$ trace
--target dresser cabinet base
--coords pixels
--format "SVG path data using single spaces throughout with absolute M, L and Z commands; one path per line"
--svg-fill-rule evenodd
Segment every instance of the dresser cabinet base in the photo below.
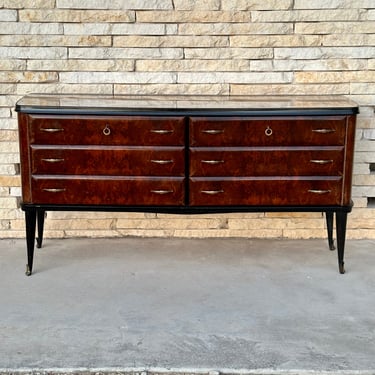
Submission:
M 334 250 L 333 230 L 336 219 L 337 253 L 340 273 L 344 273 L 344 251 L 347 215 L 352 209 L 351 195 L 357 104 L 343 97 L 321 95 L 317 96 L 156 96 L 38 95 L 28 95 L 17 102 L 21 170 L 22 206 L 26 216 L 27 250 L 28 260 L 26 274 L 32 275 L 35 242 L 38 248 L 42 246 L 45 215 L 46 211 L 101 211 L 146 212 L 180 214 L 199 214 L 243 212 L 324 212 L 326 217 L 329 249 Z
M 344 261 L 344 256 L 346 232 L 347 215 L 351 210 L 353 206 L 333 207 L 263 207 L 259 208 L 255 207 L 238 207 L 229 209 L 224 207 L 144 207 L 141 208 L 137 207 L 99 206 L 71 206 L 37 205 L 25 205 L 21 206 L 25 213 L 26 229 L 27 255 L 26 276 L 32 275 L 35 243 L 38 249 L 42 247 L 44 226 L 44 222 L 47 211 L 98 211 L 121 212 L 148 212 L 159 213 L 182 214 L 199 214 L 239 212 L 324 212 L 326 217 L 328 242 L 328 246 L 331 251 L 335 250 L 333 234 L 334 215 L 336 219 L 336 231 L 337 249 L 339 272 L 345 274 Z M 36 231 L 38 235 L 36 238 Z

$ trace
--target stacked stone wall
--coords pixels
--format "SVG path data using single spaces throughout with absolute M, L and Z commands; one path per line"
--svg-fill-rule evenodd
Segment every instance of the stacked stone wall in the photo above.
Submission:
M 357 126 L 353 190 L 354 209 L 348 221 L 348 238 L 375 238 L 375 4 L 372 0 L 129 0 L 0 0 L 0 238 L 24 237 L 23 213 L 20 209 L 20 174 L 17 123 L 14 107 L 17 100 L 27 93 L 106 94 L 189 94 L 234 95 L 344 95 L 361 105 Z M 326 236 L 322 214 L 278 214 L 272 213 L 189 216 L 175 216 L 137 213 L 132 214 L 51 212 L 46 224 L 46 237 L 87 236 L 159 236 L 210 237 L 217 236 L 306 238 Z

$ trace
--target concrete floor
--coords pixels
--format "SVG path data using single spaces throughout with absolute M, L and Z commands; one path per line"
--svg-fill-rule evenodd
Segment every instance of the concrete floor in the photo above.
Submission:
M 165 369 L 172 368 L 183 371 L 212 370 L 293 370 L 375 370 L 375 241 L 346 241 L 346 275 L 339 275 L 336 252 L 330 252 L 324 240 L 163 239 L 123 238 L 119 239 L 46 239 L 43 249 L 36 249 L 33 276 L 24 276 L 26 257 L 24 240 L 0 240 L 0 372 L 23 369 L 72 368 L 109 369 Z

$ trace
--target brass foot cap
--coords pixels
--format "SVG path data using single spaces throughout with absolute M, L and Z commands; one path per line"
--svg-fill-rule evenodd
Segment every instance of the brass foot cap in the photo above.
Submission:
M 339 265 L 339 270 L 340 274 L 344 274 L 345 272 L 344 263 L 343 263 Z
M 32 272 L 28 264 L 26 266 L 26 273 L 25 271 L 26 276 L 31 276 Z

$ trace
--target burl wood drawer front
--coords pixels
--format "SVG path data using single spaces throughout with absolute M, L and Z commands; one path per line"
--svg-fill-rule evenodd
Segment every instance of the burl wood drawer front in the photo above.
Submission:
M 257 178 L 239 178 L 235 179 L 227 178 L 201 178 L 197 177 L 190 179 L 190 205 L 195 206 L 210 206 L 219 205 L 226 206 L 235 205 L 264 206 L 277 206 L 300 205 L 308 206 L 321 205 L 341 205 L 341 194 L 342 178 L 338 177 L 328 177 L 320 179 L 274 178 L 265 179 Z
M 296 176 L 300 175 L 311 176 L 335 176 L 343 174 L 344 149 L 341 145 L 334 148 L 315 148 L 307 150 L 302 148 L 295 147 L 285 148 L 236 148 L 190 148 L 190 176 Z
M 32 164 L 32 174 L 85 175 L 105 175 L 140 176 L 185 176 L 185 156 L 183 147 L 140 147 L 100 146 L 87 148 L 83 146 L 59 147 L 31 146 Z
M 183 205 L 185 200 L 184 185 L 184 178 L 131 178 L 122 177 L 114 178 L 102 178 L 98 176 L 89 178 L 70 176 L 48 177 L 50 176 L 34 176 L 32 179 L 32 199 L 34 204 L 51 204 L 106 205 L 146 205 L 150 206 L 157 205 Z
M 103 117 L 97 116 L 92 117 L 88 116 L 77 116 L 29 115 L 29 131 L 31 144 L 81 145 L 85 144 L 96 145 L 149 145 L 164 146 L 168 145 L 173 146 L 184 145 L 184 117 L 153 117 L 107 116 Z
M 219 117 L 207 118 L 199 117 L 190 119 L 190 146 L 225 146 L 229 147 L 244 146 L 286 146 L 291 145 L 298 146 L 321 145 L 319 146 L 338 145 L 345 145 L 346 120 L 345 116 L 333 116 L 319 117 L 304 118 L 302 117 L 239 118 L 231 118 Z

